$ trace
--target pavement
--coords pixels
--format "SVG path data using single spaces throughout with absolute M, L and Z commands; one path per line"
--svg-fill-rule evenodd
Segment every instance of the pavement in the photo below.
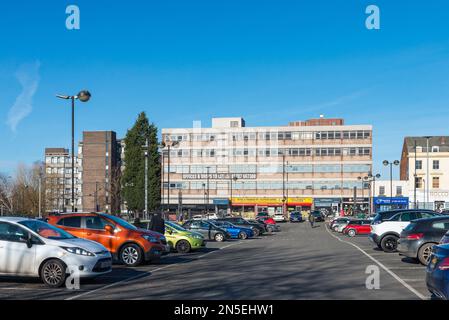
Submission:
M 370 300 L 415 299 L 426 299 L 430 297 L 425 284 L 425 268 L 412 260 L 400 257 L 397 253 L 388 254 L 373 248 L 366 236 L 352 238 L 329 231 L 324 223 L 319 223 L 313 228 L 307 223 L 282 223 L 280 232 L 261 236 L 254 239 L 228 241 L 221 243 L 209 242 L 206 247 L 197 252 L 186 254 L 171 254 L 162 258 L 161 263 L 130 268 L 115 264 L 110 274 L 93 279 L 82 280 L 80 290 L 56 289 L 47 288 L 37 279 L 32 279 L 0 277 L 0 299 L 66 299 L 70 300 L 107 299 L 127 300 L 132 299 L 191 299 L 198 300 L 205 299 L 220 300 L 231 299 L 366 299 Z M 379 271 L 379 289 L 367 289 L 367 267 Z

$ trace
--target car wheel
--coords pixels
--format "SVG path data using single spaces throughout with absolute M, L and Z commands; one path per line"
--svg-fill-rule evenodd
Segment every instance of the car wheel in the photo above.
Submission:
M 333 229 L 334 232 L 338 232 L 338 227 L 336 226 L 334 226 Z
M 42 267 L 40 271 L 40 277 L 43 282 L 48 286 L 54 288 L 58 288 L 64 285 L 66 280 L 66 267 L 62 261 L 56 259 L 52 259 L 45 262 Z
M 132 267 L 134 267 L 140 265 L 142 261 L 142 251 L 138 245 L 134 244 L 127 244 L 121 249 L 120 254 L 120 261 L 127 266 Z
M 258 237 L 260 234 L 260 230 L 256 228 L 253 229 L 254 237 Z
M 347 235 L 350 237 L 354 237 L 356 235 L 356 231 L 353 229 L 351 229 L 347 231 Z
M 420 263 L 424 265 L 428 265 L 430 258 L 432 250 L 432 247 L 436 244 L 432 243 L 427 243 L 423 245 L 422 245 L 418 251 L 418 259 Z
M 389 253 L 394 252 L 396 251 L 397 247 L 397 245 L 398 237 L 394 235 L 386 235 L 381 241 L 381 246 L 382 250 Z
M 238 238 L 242 240 L 243 240 L 247 239 L 248 235 L 247 236 L 246 232 L 241 232 L 238 234 Z
M 186 240 L 181 240 L 177 242 L 176 247 L 176 251 L 179 253 L 187 253 L 191 251 L 191 247 L 190 243 Z
M 219 242 L 223 242 L 225 238 L 223 234 L 221 233 L 217 233 L 214 237 L 215 241 Z

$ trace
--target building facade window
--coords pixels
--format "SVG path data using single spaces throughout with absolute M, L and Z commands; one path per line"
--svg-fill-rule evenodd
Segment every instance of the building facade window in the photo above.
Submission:
M 423 183 L 422 177 L 416 177 L 415 180 L 415 187 L 419 189 L 420 187 L 421 189 L 423 184 L 422 181 Z
M 385 194 L 385 186 L 379 186 L 379 194 L 380 196 L 384 196 Z
M 440 177 L 432 177 L 432 188 L 434 189 L 438 189 L 440 187 L 439 178 Z
M 439 160 L 433 160 L 433 169 L 435 170 L 439 170 L 440 168 L 439 164 Z
M 416 160 L 415 165 L 415 166 L 417 170 L 421 170 L 422 168 L 422 160 Z

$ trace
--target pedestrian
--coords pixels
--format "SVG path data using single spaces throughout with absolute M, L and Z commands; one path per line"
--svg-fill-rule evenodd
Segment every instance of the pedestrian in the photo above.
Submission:
M 163 218 L 162 217 L 160 212 L 153 213 L 150 225 L 150 229 L 153 231 L 163 234 L 165 233 L 165 222 Z
M 312 228 L 314 227 L 315 218 L 312 212 L 309 214 L 309 221 Z

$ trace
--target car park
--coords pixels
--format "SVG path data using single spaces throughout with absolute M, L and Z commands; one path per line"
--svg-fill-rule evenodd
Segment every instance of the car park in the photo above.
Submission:
M 443 244 L 441 245 L 436 245 L 432 248 L 432 252 L 426 270 L 426 282 L 427 288 L 432 295 L 433 298 L 436 298 L 448 300 L 449 298 L 449 244 Z
M 286 221 L 285 216 L 281 213 L 276 213 L 271 217 L 277 222 L 284 222 Z
M 172 250 L 175 250 L 179 253 L 187 253 L 193 250 L 198 249 L 205 246 L 204 237 L 202 234 L 190 231 L 173 222 L 165 221 L 165 235 L 167 239 L 167 242 L 170 246 Z
M 250 223 L 248 224 L 254 225 L 258 227 L 263 229 L 264 232 L 269 232 L 269 229 L 268 231 L 266 224 L 261 221 L 254 219 L 245 219 L 245 220 Z
M 436 212 L 428 210 L 405 210 L 396 212 L 388 219 L 384 220 L 384 217 L 375 217 L 371 224 L 371 231 L 369 239 L 381 249 L 386 252 L 395 252 L 397 249 L 397 244 L 400 234 L 405 227 L 407 227 L 410 221 L 423 218 L 430 218 L 436 216 L 440 216 L 440 214 Z
M 289 221 L 292 222 L 303 222 L 302 213 L 297 211 L 295 211 L 290 213 Z
M 222 242 L 227 240 L 231 238 L 231 235 L 225 230 L 213 224 L 209 221 L 205 220 L 188 220 L 181 226 L 184 228 L 192 232 L 200 233 L 207 240 L 214 240 L 218 242 Z
M 353 237 L 357 235 L 366 235 L 370 234 L 371 229 L 370 225 L 371 221 L 369 220 L 361 220 L 362 219 L 360 219 L 349 221 L 347 225 L 343 228 L 342 233 L 347 235 L 351 237 Z
M 76 271 L 80 277 L 94 277 L 111 272 L 112 268 L 112 258 L 108 250 L 101 244 L 88 240 L 77 238 L 65 231 L 39 220 L 16 217 L 2 218 L 0 220 L 0 275 L 12 276 L 39 277 L 48 287 L 60 287 L 64 285 L 68 273 Z
M 266 228 L 267 228 L 268 232 L 275 232 L 280 231 L 280 226 L 276 224 L 276 222 L 273 218 L 269 217 L 261 217 L 257 218 L 257 220 L 265 224 Z
M 240 217 L 232 217 L 228 218 L 225 218 L 217 219 L 217 221 L 226 221 L 231 223 L 239 227 L 250 228 L 252 229 L 254 233 L 254 237 L 257 237 L 262 234 L 265 233 L 265 228 L 262 227 L 256 224 L 251 223 L 244 219 Z
M 218 227 L 223 229 L 231 235 L 229 236 L 233 239 L 239 239 L 243 240 L 254 236 L 254 231 L 250 228 L 238 227 L 227 221 L 223 221 L 211 220 L 210 222 Z
M 118 260 L 127 266 L 134 267 L 139 265 L 144 262 L 158 261 L 167 249 L 167 244 L 165 236 L 159 233 L 148 230 L 140 229 L 133 225 L 118 217 L 107 214 L 99 213 L 72 213 L 64 214 L 52 215 L 48 217 L 48 222 L 68 232 L 77 237 L 94 241 L 102 244 L 110 251 L 114 259 Z
M 449 229 L 449 216 L 438 216 L 433 218 L 413 220 L 401 233 L 398 242 L 398 253 L 411 258 L 418 259 L 421 264 L 427 265 L 429 261 L 432 247 L 438 244 Z

